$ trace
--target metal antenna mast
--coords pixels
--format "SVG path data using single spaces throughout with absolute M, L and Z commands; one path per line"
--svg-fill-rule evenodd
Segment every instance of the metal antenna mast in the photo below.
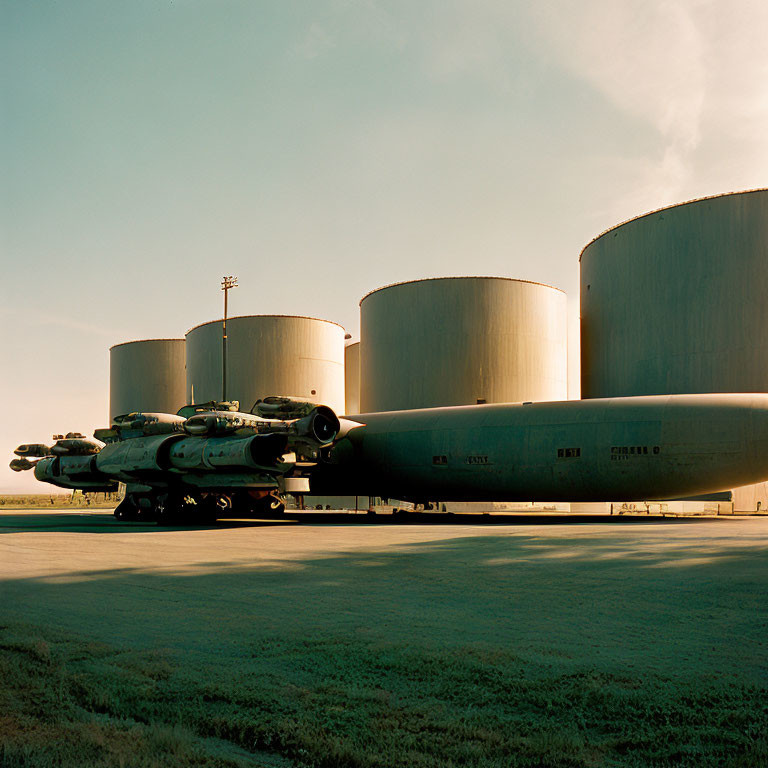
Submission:
M 238 287 L 237 278 L 230 275 L 222 278 L 221 286 L 224 293 L 224 309 L 222 333 L 222 401 L 227 402 L 227 332 L 226 328 L 228 309 L 228 292 L 231 288 Z

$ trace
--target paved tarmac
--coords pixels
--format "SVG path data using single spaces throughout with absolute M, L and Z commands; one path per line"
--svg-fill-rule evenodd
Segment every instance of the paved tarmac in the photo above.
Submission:
M 3 622 L 21 622 L 60 629 L 131 648 L 158 648 L 181 651 L 205 662 L 234 666 L 244 651 L 277 636 L 354 636 L 365 642 L 417 643 L 429 647 L 468 645 L 514 649 L 523 656 L 571 665 L 653 672 L 669 677 L 699 675 L 735 682 L 768 683 L 768 518 L 667 519 L 629 518 L 573 521 L 567 518 L 521 518 L 505 524 L 400 524 L 336 520 L 222 522 L 206 528 L 180 529 L 116 522 L 110 512 L 0 512 L 0 613 Z

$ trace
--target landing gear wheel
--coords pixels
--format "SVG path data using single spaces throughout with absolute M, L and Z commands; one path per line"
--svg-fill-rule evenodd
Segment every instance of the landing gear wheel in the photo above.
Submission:
M 115 518 L 120 521 L 135 521 L 139 519 L 140 511 L 131 495 L 126 495 L 117 506 L 114 511 Z
M 250 491 L 247 496 L 243 498 L 243 503 L 246 507 L 250 516 L 270 518 L 282 516 L 285 512 L 285 505 L 284 501 L 275 490 L 259 490 Z
M 131 494 L 126 494 L 122 501 L 116 506 L 114 514 L 116 520 L 120 520 L 124 522 L 134 522 L 142 519 L 142 510 L 137 501 Z
M 155 517 L 158 526 L 167 526 L 178 525 L 180 521 L 180 515 L 182 500 L 175 495 L 170 494 L 166 494 L 157 498 L 155 506 Z
M 226 507 L 220 504 L 220 497 L 214 495 L 206 494 L 196 499 L 197 504 L 194 515 L 195 523 L 201 525 L 210 525 L 215 523 L 219 517 L 224 515 Z

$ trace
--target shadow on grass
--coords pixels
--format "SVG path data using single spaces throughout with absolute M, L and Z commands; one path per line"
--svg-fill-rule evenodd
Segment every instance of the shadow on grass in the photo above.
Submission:
M 173 531 L 204 531 L 231 528 L 297 525 L 297 521 L 288 517 L 280 519 L 241 519 L 221 520 L 211 524 L 175 526 L 159 526 L 155 523 L 129 522 L 116 520 L 111 512 L 82 512 L 64 511 L 58 512 L 14 511 L 0 514 L 0 534 L 27 532 L 85 533 L 116 534 Z
M 290 510 L 282 517 L 269 519 L 223 518 L 212 524 L 161 527 L 154 523 L 118 521 L 110 511 L 38 510 L 0 510 L 0 534 L 39 531 L 83 533 L 127 533 L 188 530 L 210 530 L 272 526 L 309 525 L 393 526 L 414 525 L 442 526 L 467 525 L 478 527 L 600 524 L 611 526 L 683 526 L 706 523 L 715 525 L 734 522 L 723 518 L 666 517 L 635 515 L 616 516 L 600 514 L 510 514 L 412 513 L 368 515 L 364 513 L 300 511 Z

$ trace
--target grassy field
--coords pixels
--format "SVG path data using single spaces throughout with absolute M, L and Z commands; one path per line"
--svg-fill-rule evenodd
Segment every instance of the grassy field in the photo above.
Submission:
M 0 765 L 75 768 L 94 766 L 208 766 L 285 765 L 362 768 L 449 766 L 742 766 L 746 768 L 768 765 L 768 689 L 703 682 L 687 688 L 655 676 L 615 676 L 587 668 L 566 671 L 557 664 L 532 664 L 504 651 L 467 646 L 438 652 L 418 644 L 371 644 L 343 637 L 287 642 L 283 637 L 251 650 L 237 673 L 219 674 L 191 668 L 179 654 L 122 650 L 73 635 L 16 625 L 0 630 Z
M 768 650 L 764 604 L 768 570 L 768 521 L 675 521 L 473 527 L 247 524 L 183 531 L 117 523 L 109 514 L 0 514 L 0 765 L 73 768 L 148 766 L 455 767 L 572 766 L 768 766 Z
M 53 494 L 8 494 L 0 495 L 0 510 L 33 509 L 78 509 L 83 507 L 87 508 L 91 507 L 103 509 L 116 507 L 117 502 L 114 494 L 95 493 L 84 495 L 80 493 L 75 494 L 69 493 L 57 493 Z

